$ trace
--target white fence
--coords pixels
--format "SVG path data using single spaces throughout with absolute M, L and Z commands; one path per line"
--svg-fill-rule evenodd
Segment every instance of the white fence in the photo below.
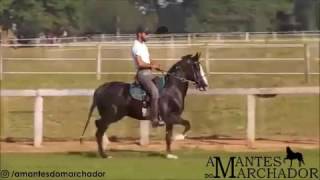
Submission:
M 284 94 L 299 95 L 297 94 L 315 95 L 319 96 L 320 92 L 320 87 L 284 87 L 282 88 L 245 88 L 223 89 L 225 88 L 209 89 L 208 91 L 200 92 L 193 89 L 189 90 L 187 94 L 208 95 L 242 95 L 247 96 L 247 138 L 248 146 L 250 146 L 254 143 L 255 139 L 255 114 L 256 110 L 255 95 L 278 94 Z M 43 140 L 43 97 L 54 96 L 92 96 L 94 91 L 95 90 L 89 89 L 64 89 L 60 90 L 54 89 L 23 90 L 22 90 L 1 90 L 0 97 L 5 96 L 28 96 L 35 97 L 34 112 L 34 147 L 40 147 Z M 149 123 L 146 121 L 141 121 L 140 124 L 141 129 L 140 132 L 140 144 L 147 144 L 149 141 Z
M 207 73 L 213 75 L 286 75 L 304 75 L 307 82 L 309 78 L 309 75 L 319 75 L 319 72 L 310 72 L 310 60 L 319 61 L 319 57 L 311 57 L 310 48 L 307 43 L 303 44 L 300 43 L 296 44 L 280 44 L 276 43 L 270 44 L 248 43 L 239 44 L 217 43 L 198 43 L 189 45 L 185 44 L 150 44 L 149 47 L 158 49 L 163 48 L 175 48 L 198 47 L 205 48 L 204 60 Z M 71 45 L 61 44 L 35 45 L 38 47 L 48 46 L 67 47 L 80 47 L 93 48 L 97 50 L 96 57 L 88 58 L 46 58 L 48 57 L 40 58 L 27 57 L 19 58 L 0 57 L 0 76 L 2 79 L 4 75 L 9 74 L 87 74 L 95 74 L 97 79 L 101 79 L 101 75 L 107 75 L 111 74 L 120 75 L 131 75 L 136 73 L 134 72 L 102 72 L 102 63 L 105 61 L 132 61 L 132 58 L 112 58 L 102 57 L 101 51 L 104 49 L 112 49 L 129 48 L 132 44 L 116 44 L 100 43 L 98 44 L 75 44 Z M 304 61 L 304 72 L 215 72 L 210 69 L 210 64 L 214 63 L 214 61 L 292 61 Z M 39 71 L 35 72 L 6 71 L 3 64 L 8 61 L 74 61 L 93 61 L 96 65 L 96 72 L 56 72 L 58 71 L 43 72 Z M 277 58 L 229 58 L 215 58 L 210 54 L 210 50 L 221 48 L 294 48 L 304 48 L 304 57 Z M 154 57 L 154 60 L 163 61 L 175 61 L 180 58 L 158 58 Z M 14 45 L 1 45 L 4 47 L 11 47 Z M 56 49 L 60 51 L 65 49 Z M 79 51 L 83 49 L 75 49 Z
M 202 33 L 190 33 L 168 34 L 150 34 L 149 38 L 151 42 L 155 42 L 162 41 L 186 43 L 190 44 L 194 41 L 200 42 L 223 41 L 241 40 L 244 41 L 254 41 L 259 42 L 267 40 L 270 41 L 286 41 L 292 39 L 298 39 L 305 40 L 320 37 L 320 31 L 294 31 L 292 32 L 224 32 Z M 80 37 L 44 38 L 37 38 L 9 39 L 5 41 L 12 43 L 16 43 L 20 41 L 24 41 L 33 44 L 61 43 L 66 43 L 89 42 L 124 42 L 131 41 L 135 38 L 135 34 L 121 34 L 117 35 L 113 34 L 94 34 L 96 35 L 91 35 Z

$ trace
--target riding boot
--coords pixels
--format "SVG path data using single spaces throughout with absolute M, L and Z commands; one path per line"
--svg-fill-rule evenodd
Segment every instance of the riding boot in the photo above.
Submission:
M 164 124 L 164 122 L 159 120 L 158 105 L 158 99 L 152 99 L 151 106 L 151 113 L 152 127 L 154 127 L 163 126 Z

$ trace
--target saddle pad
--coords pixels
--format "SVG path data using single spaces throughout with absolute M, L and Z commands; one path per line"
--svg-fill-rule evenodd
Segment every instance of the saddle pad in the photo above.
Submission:
M 135 82 L 136 83 L 131 83 L 129 88 L 129 92 L 132 98 L 137 99 L 135 100 L 143 101 L 147 95 L 146 91 L 143 89 L 141 85 Z M 165 85 L 165 77 L 163 76 L 159 77 L 157 77 L 153 80 L 157 87 L 160 93 L 162 93 L 161 92 Z
M 146 91 L 144 89 L 143 90 L 141 86 L 134 83 L 132 83 L 131 85 L 130 83 L 129 92 L 130 94 L 132 98 L 133 98 L 140 101 L 144 100 L 146 95 L 147 95 Z

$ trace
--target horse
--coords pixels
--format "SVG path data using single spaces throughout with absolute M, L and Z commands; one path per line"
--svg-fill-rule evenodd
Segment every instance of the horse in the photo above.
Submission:
M 208 86 L 208 82 L 199 60 L 200 58 L 200 52 L 193 55 L 189 54 L 184 56 L 169 69 L 164 76 L 165 80 L 165 85 L 160 93 L 159 104 L 159 118 L 165 122 L 166 157 L 176 159 L 179 157 L 171 153 L 171 149 L 173 125 L 180 125 L 184 126 L 184 130 L 182 134 L 180 134 L 180 138 L 184 138 L 190 129 L 190 122 L 187 120 L 182 118 L 181 115 L 184 109 L 185 98 L 189 86 L 189 82 L 193 83 L 198 90 L 205 91 Z M 92 103 L 89 112 L 88 118 L 81 137 L 84 135 L 93 111 L 95 107 L 97 107 L 100 118 L 94 121 L 97 129 L 95 135 L 99 153 L 102 158 L 106 158 L 110 157 L 104 151 L 102 143 L 103 136 L 110 124 L 121 120 L 124 116 L 128 116 L 138 120 L 150 120 L 147 116 L 143 115 L 142 110 L 143 106 L 143 102 L 135 99 L 130 95 L 130 84 L 128 83 L 113 81 L 115 82 L 107 82 L 98 87 L 94 92 Z M 82 142 L 82 138 L 80 138 L 80 142 Z
M 289 159 L 290 161 L 290 168 L 292 165 L 292 160 L 297 159 L 299 163 L 299 168 L 301 165 L 301 163 L 305 164 L 304 162 L 302 153 L 298 152 L 293 152 L 290 147 L 286 147 L 286 152 L 287 154 L 283 161 L 285 162 L 285 160 Z

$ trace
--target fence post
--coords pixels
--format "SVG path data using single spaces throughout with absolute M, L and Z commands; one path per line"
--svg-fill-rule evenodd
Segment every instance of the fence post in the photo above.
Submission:
M 145 145 L 149 144 L 149 133 L 150 121 L 148 120 L 140 120 L 140 145 Z
M 170 37 L 170 41 L 171 45 L 174 45 L 174 35 L 171 34 Z
M 305 32 L 302 32 L 301 36 L 302 34 L 301 38 L 302 36 L 302 41 L 303 41 L 307 40 L 305 38 Z
M 41 147 L 43 135 L 43 98 L 39 93 L 37 90 L 37 94 L 35 99 L 34 110 L 34 146 L 37 147 Z
M 216 40 L 219 40 L 217 41 L 221 40 L 221 35 L 222 34 L 218 33 L 216 35 Z
M 189 32 L 187 36 L 188 45 L 191 45 L 191 36 Z
M 249 32 L 246 32 L 245 35 L 245 40 L 248 41 L 249 41 L 249 34 L 250 36 Z
M 249 147 L 252 147 L 255 140 L 255 111 L 256 107 L 255 96 L 253 95 L 247 95 L 247 142 Z
M 96 65 L 96 79 L 99 80 L 101 79 L 101 46 L 99 43 L 97 47 L 98 51 L 97 49 L 97 53 L 96 62 L 97 60 Z
M 101 40 L 100 41 L 104 42 L 105 40 L 105 34 L 101 34 Z
M 272 37 L 275 41 L 277 38 L 277 33 L 276 32 L 272 32 Z
M 210 75 L 210 64 L 209 60 L 210 54 L 209 53 L 209 49 L 208 45 L 206 45 L 205 56 L 206 70 L 208 75 Z
M 305 69 L 305 82 L 308 83 L 309 81 L 310 65 L 310 51 L 307 43 L 305 44 L 304 45 L 304 53 Z
M 3 80 L 3 60 L 2 49 L 2 45 L 0 42 L 0 81 Z
M 103 149 L 107 149 L 108 144 L 110 144 L 110 142 L 107 134 L 105 133 L 103 136 L 102 142 L 103 146 L 102 144 L 103 148 Z

